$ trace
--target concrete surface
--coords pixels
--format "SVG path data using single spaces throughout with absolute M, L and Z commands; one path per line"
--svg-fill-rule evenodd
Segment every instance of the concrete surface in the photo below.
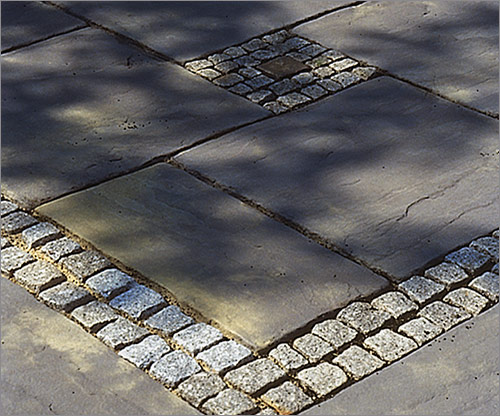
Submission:
M 299 34 L 316 39 L 325 45 L 339 50 L 355 58 L 366 61 L 457 101 L 482 110 L 498 114 L 499 18 L 499 6 L 497 1 L 393 1 L 367 2 L 359 7 L 346 9 L 300 26 L 294 30 Z
M 345 389 L 331 399 L 313 407 L 302 413 L 304 415 L 497 415 L 500 409 L 499 396 L 500 343 L 499 332 L 499 307 L 497 305 L 487 312 L 464 323 L 435 339 L 425 346 L 390 366 Z
M 1 347 L 1 414 L 6 415 L 50 415 L 54 414 L 77 415 L 157 415 L 172 414 L 195 415 L 199 412 L 122 358 L 64 316 L 39 302 L 22 288 L 1 277 L 1 314 L 2 318 Z
M 409 276 L 413 270 L 477 236 L 491 232 L 498 224 L 498 128 L 497 121 L 426 93 L 416 88 L 390 78 L 380 77 L 344 91 L 297 111 L 241 129 L 179 155 L 179 161 L 255 201 L 325 237 L 349 254 L 399 279 Z
M 184 172 L 169 165 L 162 164 L 120 178 L 41 206 L 36 211 L 48 216 L 110 255 L 168 289 L 181 302 L 188 305 L 242 339 L 252 348 L 260 348 L 301 326 L 323 313 L 343 306 L 355 298 L 375 292 L 388 284 L 385 279 L 354 263 L 308 240 L 301 235 L 218 190 L 212 188 Z

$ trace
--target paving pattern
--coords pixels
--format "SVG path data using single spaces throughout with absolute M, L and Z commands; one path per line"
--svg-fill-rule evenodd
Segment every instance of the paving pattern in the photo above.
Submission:
M 286 414 L 297 413 L 334 395 L 342 389 L 406 355 L 458 324 L 488 309 L 498 302 L 499 275 L 490 271 L 498 267 L 498 231 L 474 240 L 468 245 L 450 253 L 438 264 L 425 270 L 422 276 L 414 276 L 376 295 L 356 301 L 303 329 L 299 335 L 287 336 L 271 347 L 260 351 L 253 351 L 222 334 L 219 330 L 204 322 L 198 322 L 150 288 L 139 283 L 98 252 L 83 248 L 52 224 L 41 222 L 9 201 L 2 199 L 2 275 L 22 286 L 40 300 L 75 321 L 123 357 L 206 414 Z M 41 235 L 36 245 L 26 235 Z

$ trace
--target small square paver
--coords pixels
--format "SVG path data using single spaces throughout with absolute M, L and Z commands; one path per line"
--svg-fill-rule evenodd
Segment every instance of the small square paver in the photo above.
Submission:
M 94 299 L 88 291 L 67 281 L 41 292 L 39 297 L 50 306 L 58 310 L 62 310 L 66 312 L 70 312 L 77 307 L 89 302 Z
M 288 31 L 284 30 L 281 30 L 274 33 L 263 36 L 262 39 L 264 41 L 271 44 L 277 44 L 282 42 L 291 37 L 291 35 Z
M 165 301 L 161 295 L 155 291 L 143 285 L 136 284 L 132 286 L 132 288 L 110 301 L 110 306 L 126 313 L 136 319 L 142 319 L 156 312 L 161 308 L 167 305 Z
M 389 313 L 375 309 L 369 303 L 363 302 L 354 302 L 338 312 L 337 319 L 352 327 L 363 334 L 367 334 L 383 326 L 392 317 Z
M 258 60 L 251 56 L 246 55 L 234 59 L 234 62 L 243 67 L 253 67 L 259 65 L 262 61 Z
M 284 44 L 288 46 L 292 49 L 299 49 L 311 43 L 307 40 L 298 36 L 285 40 Z
M 272 48 L 264 48 L 266 49 L 261 49 L 254 52 L 250 54 L 250 56 L 258 60 L 262 61 L 266 61 L 276 57 L 279 54 L 278 51 Z M 262 68 L 258 68 L 261 69 L 262 71 Z
M 252 52 L 256 50 L 260 49 L 266 46 L 268 44 L 261 39 L 255 38 L 241 45 L 241 47 L 247 51 Z
M 247 95 L 247 98 L 253 102 L 257 103 L 261 103 L 262 102 L 267 98 L 273 96 L 273 95 L 270 91 L 266 90 L 258 90 L 260 91 L 253 92 Z
M 14 274 L 14 279 L 24 286 L 31 292 L 37 294 L 42 291 L 62 282 L 66 279 L 61 272 L 56 267 L 49 263 L 42 261 L 36 261 L 36 262 L 29 264 L 18 270 Z
M 417 344 L 412 340 L 388 329 L 384 329 L 372 336 L 367 338 L 363 341 L 363 345 L 367 348 L 373 350 L 379 357 L 388 362 L 391 362 L 398 359 L 417 348 Z
M 338 72 L 344 71 L 358 65 L 358 62 L 350 58 L 346 58 L 344 59 L 338 60 L 329 65 L 332 69 Z
M 314 76 L 309 72 L 302 72 L 293 76 L 291 79 L 297 83 L 302 86 L 308 85 L 314 81 Z
M 469 278 L 469 275 L 461 268 L 457 265 L 452 263 L 444 262 L 436 266 L 428 269 L 424 273 L 425 276 L 447 286 L 453 285 Z
M 301 370 L 297 375 L 297 377 L 303 385 L 312 390 L 317 396 L 321 397 L 330 393 L 339 387 L 347 381 L 347 377 L 343 370 L 336 366 L 326 362 L 323 362 L 314 367 Z
M 181 397 L 197 408 L 205 399 L 215 396 L 218 393 L 226 388 L 226 385 L 218 375 L 202 372 L 193 375 L 186 380 L 179 384 L 177 390 Z
M 228 60 L 232 58 L 228 55 L 223 53 L 217 53 L 212 55 L 211 55 L 207 58 L 212 64 L 216 65 L 220 63 Z
M 433 323 L 442 328 L 446 331 L 457 324 L 471 317 L 470 314 L 462 309 L 452 306 L 440 301 L 436 301 L 428 305 L 421 310 L 418 315 L 424 317 Z
M 238 72 L 239 74 L 244 76 L 246 78 L 252 78 L 258 75 L 261 75 L 262 73 L 262 72 L 254 68 L 246 67 L 239 69 Z
M 245 83 L 254 89 L 258 89 L 262 87 L 266 86 L 272 83 L 273 83 L 273 79 L 265 75 L 259 75 L 257 76 L 245 81 Z
M 372 300 L 371 305 L 377 309 L 384 311 L 388 313 L 393 317 L 397 319 L 403 315 L 410 312 L 417 310 L 418 306 L 401 293 L 396 291 L 392 291 L 384 294 Z
M 487 272 L 477 277 L 470 282 L 469 286 L 482 294 L 487 297 L 491 300 L 496 302 L 499 298 L 499 277 L 498 273 Z
M 11 213 L 19 209 L 19 207 L 15 204 L 9 201 L 3 200 L 1 202 L 1 217 L 2 217 Z
M 275 410 L 269 407 L 266 407 L 262 409 L 255 415 L 274 415 L 278 414 Z
M 260 70 L 276 79 L 279 79 L 291 76 L 303 71 L 307 71 L 309 68 L 300 61 L 293 58 L 289 56 L 285 56 L 281 57 L 278 57 L 256 67 Z
M 154 362 L 158 360 L 167 353 L 171 351 L 171 349 L 166 342 L 160 337 L 156 335 L 146 336 L 141 342 L 126 347 L 119 352 L 119 355 L 126 359 L 141 369 L 146 369 Z
M 46 222 L 42 222 L 35 225 L 24 230 L 21 234 L 21 238 L 28 248 L 29 249 L 45 243 L 46 242 L 57 237 L 61 233 L 55 226 L 51 224 Z
M 207 350 L 203 351 L 196 356 L 198 360 L 204 363 L 212 370 L 218 373 L 229 370 L 252 356 L 252 352 L 244 346 L 232 340 L 220 342 Z
M 7 238 L 1 237 L 1 249 L 3 249 L 10 246 L 11 244 L 9 240 Z
M 232 58 L 236 58 L 246 54 L 245 50 L 243 48 L 239 47 L 229 47 L 223 51 L 224 54 L 231 57 Z
M 84 281 L 92 275 L 104 269 L 112 266 L 112 264 L 102 255 L 94 251 L 83 251 L 82 253 L 76 254 L 63 258 L 60 262 L 64 269 L 65 269 L 80 281 Z
M 127 274 L 115 268 L 110 269 L 98 273 L 88 279 L 85 283 L 90 289 L 107 299 L 110 299 L 119 294 L 124 292 L 131 287 L 136 284 L 135 280 Z
M 282 343 L 284 344 L 280 344 L 270 351 L 268 355 L 276 361 L 281 367 L 287 371 L 297 370 L 307 365 L 308 361 L 299 353 L 293 349 L 287 344 Z
M 279 386 L 269 390 L 260 397 L 267 404 L 275 409 L 281 414 L 295 414 L 302 410 L 303 408 L 312 404 L 313 400 L 298 387 L 290 382 L 288 380 Z
M 405 323 L 398 328 L 398 331 L 410 337 L 417 342 L 419 346 L 441 334 L 444 331 L 441 327 L 434 324 L 425 318 L 421 317 L 409 321 Z
M 364 80 L 367 80 L 373 76 L 376 72 L 376 68 L 374 67 L 357 67 L 352 70 L 352 73 L 357 76 Z
M 307 334 L 303 336 L 298 338 L 293 341 L 293 347 L 301 353 L 312 363 L 314 363 L 318 361 L 328 354 L 334 351 L 334 348 L 328 343 L 322 339 L 315 335 L 311 334 Z
M 175 332 L 184 328 L 194 323 L 194 319 L 184 314 L 180 309 L 180 308 L 174 305 L 170 305 L 153 315 L 145 321 L 146 325 L 159 330 L 165 334 L 169 336 Z
M 293 81 L 287 78 L 272 84 L 270 86 L 269 84 L 269 89 L 275 93 L 277 95 L 282 95 L 294 90 L 299 86 Z
M 322 79 L 317 82 L 317 84 L 321 86 L 323 88 L 331 92 L 339 91 L 342 87 L 342 85 L 330 79 Z
M 211 61 L 204 59 L 200 59 L 202 60 L 197 60 L 185 63 L 185 67 L 191 71 L 196 72 L 197 72 L 206 68 L 213 66 L 213 64 Z
M 1 272 L 7 275 L 11 275 L 14 271 L 35 260 L 29 253 L 27 253 L 16 247 L 13 246 L 2 249 L 1 256 Z
M 234 73 L 232 73 L 220 77 L 214 80 L 213 79 L 214 85 L 215 84 L 222 87 L 229 87 L 243 81 L 244 79 L 242 76 Z
M 232 386 L 246 393 L 251 395 L 255 394 L 284 377 L 286 374 L 283 370 L 267 358 L 262 358 L 251 362 L 237 369 L 229 371 L 223 378 Z
M 459 250 L 452 253 L 446 256 L 445 260 L 456 264 L 464 269 L 472 275 L 475 276 L 480 273 L 490 260 L 489 256 L 477 251 L 472 248 L 468 247 L 464 247 Z
M 52 241 L 44 245 L 40 249 L 40 251 L 54 261 L 59 261 L 62 257 L 79 252 L 82 250 L 81 246 L 76 242 L 72 240 L 67 237 L 62 237 L 62 238 Z
M 326 48 L 318 44 L 314 44 L 312 43 L 298 50 L 298 52 L 305 54 L 311 57 L 314 57 L 327 50 L 326 49 Z
M 332 80 L 340 84 L 345 88 L 358 82 L 362 80 L 361 79 L 360 77 L 350 72 L 345 71 L 335 75 L 331 77 Z
M 441 284 L 428 279 L 421 276 L 413 276 L 413 277 L 399 284 L 398 288 L 404 292 L 408 297 L 419 304 L 423 304 L 442 292 L 445 288 L 445 286 Z
M 238 415 L 247 414 L 256 410 L 257 408 L 256 404 L 247 396 L 243 393 L 232 389 L 227 389 L 220 392 L 214 397 L 206 401 L 202 408 L 203 411 L 209 414 L 220 415 Z
M 38 223 L 38 221 L 32 216 L 21 211 L 17 211 L 3 217 L 2 216 L 1 227 L 2 231 L 8 234 L 14 234 L 19 232 Z
M 281 104 L 285 105 L 287 107 L 292 108 L 298 105 L 303 104 L 311 100 L 312 99 L 302 94 L 295 92 L 293 92 L 286 95 L 278 97 L 276 101 Z
M 106 304 L 96 300 L 76 308 L 72 311 L 71 316 L 78 322 L 91 332 L 96 332 L 98 331 L 107 324 L 112 322 L 119 318 L 119 315 L 111 308 Z
M 137 343 L 150 334 L 147 330 L 137 325 L 122 317 L 118 317 L 117 320 L 105 326 L 96 333 L 96 336 L 107 345 L 115 349 L 121 349 L 133 343 Z
M 279 114 L 288 110 L 288 108 L 275 101 L 271 101 L 273 102 L 269 102 L 263 105 L 263 107 L 270 111 L 271 111 L 275 114 Z
M 150 374 L 157 379 L 169 387 L 174 387 L 191 376 L 202 371 L 201 367 L 199 365 L 194 359 L 183 352 L 178 350 L 175 350 L 165 355 L 153 364 L 150 369 Z
M 383 366 L 384 362 L 367 351 L 357 346 L 351 346 L 341 354 L 335 358 L 332 362 L 340 366 L 352 377 L 356 380 L 360 379 L 372 373 Z
M 486 307 L 488 303 L 488 299 L 474 291 L 468 288 L 459 288 L 447 294 L 442 300 L 454 306 L 460 307 L 472 315 L 477 315 Z
M 239 65 L 233 61 L 225 61 L 214 66 L 215 70 L 219 71 L 225 74 L 226 74 L 234 70 L 239 68 Z M 207 69 L 205 70 L 200 71 L 200 75 L 203 71 L 207 71 L 211 69 Z M 219 76 L 221 75 L 220 73 Z M 212 79 L 214 78 L 209 78 Z
M 300 92 L 310 97 L 315 100 L 327 94 L 327 91 L 318 85 L 311 85 L 304 88 Z
M 243 83 L 239 83 L 230 88 L 228 90 L 236 94 L 243 95 L 245 95 L 251 92 L 252 90 L 253 89 Z
M 473 241 L 470 245 L 470 247 L 489 256 L 498 263 L 499 257 L 499 242 L 497 238 L 491 237 L 483 237 Z
M 223 335 L 220 331 L 213 327 L 204 323 L 197 323 L 176 333 L 173 337 L 174 342 L 175 342 L 193 354 L 195 354 L 210 347 L 223 339 Z
M 221 76 L 222 74 L 216 70 L 211 68 L 208 68 L 198 71 L 198 74 L 204 78 L 209 79 L 207 80 L 212 80 L 216 78 Z
M 330 319 L 317 324 L 313 328 L 311 332 L 315 335 L 320 337 L 324 340 L 331 344 L 334 348 L 338 349 L 347 343 L 353 340 L 357 335 L 357 331 L 349 327 L 337 320 L 333 319 Z

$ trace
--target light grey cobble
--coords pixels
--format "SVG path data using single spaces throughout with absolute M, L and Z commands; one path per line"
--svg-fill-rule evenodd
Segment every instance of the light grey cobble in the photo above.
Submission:
M 213 66 L 212 62 L 209 62 L 211 61 L 204 59 L 200 59 L 202 60 L 197 60 L 189 62 L 185 64 L 185 67 L 191 71 L 196 72 L 197 72 L 203 69 Z
M 267 110 L 271 111 L 275 114 L 279 114 L 284 112 L 288 110 L 288 108 L 275 101 L 272 101 L 265 104 L 264 103 L 264 108 L 268 109 Z
M 425 276 L 434 280 L 449 287 L 449 286 L 460 282 L 469 278 L 468 274 L 461 268 L 455 264 L 444 262 L 436 266 L 428 269 L 424 273 Z
M 384 362 L 367 351 L 355 345 L 350 347 L 332 361 L 333 363 L 338 365 L 344 369 L 350 376 L 357 380 L 366 376 L 372 373 L 383 366 Z
M 93 291 L 107 299 L 109 299 L 125 291 L 136 284 L 135 280 L 125 273 L 115 268 L 102 271 L 91 277 L 86 281 L 86 285 Z
M 298 87 L 297 83 L 289 79 L 286 78 L 270 85 L 269 84 L 269 89 L 278 95 L 282 95 L 294 90 Z
M 318 44 L 311 43 L 311 44 L 299 49 L 298 52 L 307 55 L 311 57 L 314 57 L 327 50 L 326 49 L 326 48 Z
M 337 72 L 341 72 L 354 67 L 354 66 L 358 65 L 358 62 L 354 60 L 349 58 L 344 59 L 333 62 L 328 66 Z
M 488 303 L 488 299 L 482 296 L 476 292 L 468 288 L 459 288 L 447 294 L 442 300 L 454 306 L 460 307 L 472 315 L 477 315 L 486 307 Z
M 333 92 L 337 91 L 343 87 L 338 83 L 330 79 L 324 79 L 322 80 L 316 81 L 318 82 L 316 83 L 325 89 L 331 92 Z
M 161 331 L 165 334 L 169 336 L 175 332 L 184 328 L 194 323 L 194 319 L 186 315 L 175 305 L 172 305 L 165 308 L 153 315 L 145 321 L 146 324 L 153 328 L 157 329 Z
M 72 311 L 71 316 L 78 322 L 91 332 L 96 332 L 98 331 L 107 324 L 112 322 L 119 318 L 119 315 L 111 308 L 106 304 L 96 300 L 76 308 Z
M 376 71 L 376 67 L 356 67 L 358 68 L 354 68 L 351 72 L 355 75 L 366 81 L 367 80 L 374 75 Z
M 40 251 L 52 260 L 56 262 L 60 260 L 64 256 L 76 253 L 82 250 L 81 246 L 76 242 L 66 237 L 61 238 L 50 242 L 44 245 L 40 249 Z
M 318 99 L 327 94 L 327 91 L 318 85 L 311 85 L 307 87 L 302 89 L 301 92 L 302 93 L 308 96 L 314 100 Z
M 445 260 L 456 264 L 461 267 L 474 276 L 481 272 L 481 271 L 489 261 L 489 256 L 479 252 L 469 247 L 464 247 L 459 250 L 452 253 L 446 256 Z
M 3 249 L 7 247 L 11 246 L 11 245 L 10 241 L 6 238 L 5 237 L 1 237 L 1 249 Z
M 491 257 L 498 263 L 499 257 L 499 243 L 497 238 L 491 237 L 483 237 L 473 241 L 470 245 L 470 247 Z
M 173 340 L 178 344 L 193 354 L 195 354 L 213 345 L 223 339 L 223 335 L 220 331 L 213 327 L 204 323 L 197 323 L 176 333 L 173 337 Z
M 234 85 L 244 80 L 244 78 L 240 75 L 234 73 L 230 73 L 230 74 L 225 75 L 213 80 L 214 84 L 215 84 L 222 87 L 229 87 Z
M 316 335 L 329 343 L 336 349 L 341 347 L 354 339 L 357 335 L 357 331 L 345 325 L 339 321 L 334 319 L 330 319 L 315 325 L 312 330 L 312 334 Z
M 14 246 L 2 249 L 1 256 L 1 272 L 9 276 L 16 270 L 31 262 L 36 261 L 30 254 L 25 252 Z
M 186 380 L 180 383 L 177 390 L 181 397 L 196 407 L 197 407 L 205 400 L 215 395 L 227 387 L 218 375 L 202 372 L 193 375 Z
M 38 223 L 38 221 L 32 216 L 21 211 L 17 211 L 2 217 L 1 226 L 2 231 L 8 234 L 14 234 L 19 232 Z
M 305 407 L 313 403 L 312 399 L 303 392 L 300 388 L 288 381 L 287 381 L 277 387 L 269 390 L 260 397 L 265 403 L 274 408 L 281 414 L 292 414 L 297 413 Z
M 220 63 L 228 60 L 232 58 L 228 55 L 223 53 L 217 53 L 212 55 L 211 55 L 207 58 L 212 64 L 216 65 Z
M 398 331 L 410 337 L 420 346 L 426 342 L 434 338 L 443 332 L 442 328 L 434 324 L 425 318 L 419 317 L 405 323 L 398 328 Z
M 239 70 L 238 73 L 246 78 L 252 78 L 254 77 L 262 74 L 262 72 L 254 68 L 250 68 L 246 67 Z
M 106 268 L 113 266 L 104 256 L 94 251 L 84 251 L 81 253 L 71 255 L 60 260 L 62 267 L 80 281 L 84 281 L 89 277 L 94 274 L 101 271 Z
M 136 284 L 132 286 L 132 288 L 110 301 L 110 306 L 126 313 L 136 319 L 144 319 L 148 316 L 156 312 L 161 308 L 167 305 L 162 296 L 153 290 L 145 286 Z
M 119 352 L 119 355 L 126 359 L 141 369 L 146 369 L 154 362 L 158 360 L 167 353 L 171 351 L 171 349 L 165 341 L 160 337 L 156 335 L 148 336 L 140 342 L 126 347 Z
M 284 344 L 280 344 L 270 351 L 268 355 L 272 358 L 283 368 L 287 371 L 297 370 L 307 365 L 308 361 L 299 353 L 293 349 L 287 344 L 282 343 Z
M 266 90 L 261 90 L 254 92 L 247 95 L 247 98 L 253 102 L 257 103 L 261 103 L 263 101 L 267 98 L 273 95 L 270 91 Z
M 19 207 L 15 204 L 9 201 L 3 200 L 1 202 L 1 217 L 2 217 L 11 213 L 19 209 Z
M 315 335 L 311 334 L 307 334 L 303 336 L 298 338 L 293 341 L 293 347 L 298 351 L 304 355 L 311 363 L 315 363 L 334 350 L 334 348 L 328 343 Z
M 232 61 L 225 61 L 215 66 L 214 69 L 222 73 L 226 74 L 238 68 L 239 68 L 239 66 L 236 62 Z
M 328 67 L 320 67 L 315 69 L 311 72 L 315 75 L 321 78 L 326 78 L 330 76 L 334 73 L 334 70 L 332 68 Z
M 487 297 L 491 300 L 496 302 L 499 298 L 499 277 L 498 273 L 487 272 L 477 277 L 470 282 L 469 286 L 482 294 Z
M 66 281 L 58 285 L 45 290 L 40 293 L 39 297 L 50 306 L 58 310 L 62 310 L 66 312 L 70 312 L 77 307 L 89 302 L 94 299 L 89 292 L 84 289 Z
M 333 61 L 345 58 L 345 55 L 339 51 L 331 49 L 328 50 L 321 55 L 324 56 L 331 58 Z
M 388 362 L 391 362 L 398 359 L 417 348 L 417 344 L 412 340 L 388 329 L 384 329 L 372 336 L 367 338 L 363 341 L 363 345 L 367 348 L 373 350 L 379 357 Z
M 240 344 L 232 340 L 220 342 L 207 350 L 201 352 L 195 357 L 200 361 L 204 363 L 212 370 L 218 373 L 228 370 L 248 359 L 252 356 L 252 352 L 247 348 Z
M 306 62 L 305 64 L 313 68 L 317 68 L 328 65 L 333 61 L 330 57 L 323 54 L 323 55 L 317 57 L 311 60 Z
M 96 333 L 96 336 L 105 344 L 115 349 L 121 349 L 133 343 L 139 342 L 150 334 L 147 330 L 134 324 L 128 320 L 122 317 L 118 317 L 117 320 L 105 326 Z
M 29 249 L 45 243 L 50 240 L 56 238 L 60 233 L 58 229 L 53 225 L 44 221 L 43 223 L 39 223 L 22 231 L 21 238 L 28 248 Z
M 258 38 L 255 38 L 241 45 L 242 48 L 249 52 L 252 52 L 267 46 L 267 43 L 262 40 Z
M 32 293 L 38 294 L 42 291 L 62 282 L 66 279 L 57 268 L 51 264 L 43 261 L 36 261 L 36 262 L 29 264 L 18 270 L 14 274 L 14 279 L 27 288 Z
M 308 72 L 303 72 L 293 76 L 292 79 L 294 81 L 298 84 L 302 86 L 304 86 L 313 82 L 314 78 L 312 74 Z
M 396 291 L 392 291 L 379 296 L 372 301 L 371 305 L 375 308 L 386 312 L 396 319 L 409 312 L 417 310 L 418 306 L 401 293 Z
M 255 394 L 284 377 L 285 377 L 286 373 L 270 360 L 266 358 L 262 358 L 251 362 L 237 369 L 228 372 L 223 378 L 232 386 L 243 391 L 244 392 L 251 395 Z
M 452 306 L 440 301 L 436 301 L 428 305 L 421 310 L 418 315 L 424 317 L 433 323 L 444 329 L 445 331 L 457 324 L 471 317 L 469 313 L 459 308 Z
M 230 88 L 228 90 L 239 95 L 243 95 L 247 94 L 252 91 L 252 88 L 251 88 L 244 83 L 239 83 Z
M 222 74 L 216 70 L 215 69 L 207 68 L 199 71 L 198 72 L 199 75 L 209 80 L 213 80 L 216 78 L 221 76 Z
M 243 48 L 239 47 L 229 47 L 222 52 L 232 58 L 236 58 L 246 54 L 245 50 Z
M 491 273 L 497 274 L 498 276 L 499 272 L 499 265 L 497 262 L 492 268 Z
M 413 276 L 413 277 L 399 284 L 399 289 L 405 293 L 409 298 L 418 303 L 422 304 L 426 302 L 443 291 L 445 288 L 445 286 L 441 284 L 428 279 L 421 276 Z
M 264 75 L 259 75 L 255 77 L 254 77 L 249 80 L 248 79 L 245 83 L 254 89 L 258 89 L 262 87 L 266 86 L 272 83 L 273 79 Z
M 150 374 L 154 377 L 158 379 L 169 387 L 176 387 L 181 382 L 193 375 L 202 371 L 202 370 L 198 363 L 191 357 L 179 350 L 175 350 L 165 355 L 153 364 L 150 369 Z
M 276 101 L 281 104 L 285 105 L 287 107 L 292 108 L 296 106 L 307 102 L 312 100 L 310 98 L 302 94 L 295 92 L 293 92 L 286 95 L 278 97 Z
M 236 415 L 247 414 L 256 410 L 257 408 L 256 404 L 246 395 L 238 391 L 231 389 L 227 389 L 220 392 L 214 397 L 206 401 L 202 408 L 203 411 L 215 415 Z
M 297 375 L 297 377 L 303 385 L 310 389 L 319 397 L 327 395 L 347 381 L 347 377 L 343 370 L 336 366 L 326 362 L 323 362 L 314 367 L 301 370 Z
M 337 319 L 346 324 L 352 327 L 363 334 L 367 334 L 381 327 L 386 322 L 391 319 L 391 315 L 389 313 L 375 309 L 369 303 L 363 302 L 354 302 L 338 312 Z
M 345 71 L 335 75 L 331 77 L 332 80 L 339 83 L 340 84 L 345 88 L 358 82 L 362 80 L 361 79 L 360 77 L 350 72 Z

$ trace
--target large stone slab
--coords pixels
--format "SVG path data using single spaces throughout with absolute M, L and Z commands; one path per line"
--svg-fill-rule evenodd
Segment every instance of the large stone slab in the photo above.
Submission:
M 184 172 L 169 165 L 161 164 L 114 180 L 44 205 L 38 209 L 108 254 L 164 286 L 182 303 L 188 305 L 242 339 L 249 346 L 260 348 L 301 326 L 323 313 L 337 308 L 358 297 L 378 290 L 388 284 L 385 279 L 354 263 L 310 241 L 287 227 L 269 218 L 222 192 L 212 188 Z
M 498 305 L 487 312 L 471 320 L 440 336 L 423 348 L 418 350 L 392 365 L 345 389 L 329 400 L 313 407 L 302 413 L 304 415 L 464 415 L 497 415 L 500 407 L 498 370 L 500 363 L 499 348 L 499 309 Z
M 181 154 L 178 158 L 181 162 L 222 183 L 266 207 L 291 219 L 332 242 L 339 248 L 377 269 L 381 269 L 398 279 L 410 276 L 412 271 L 478 236 L 486 234 L 497 227 L 498 173 L 498 121 L 425 93 L 418 89 L 390 78 L 379 77 L 298 111 L 250 126 Z
M 300 26 L 295 31 L 300 34 L 315 39 L 328 46 L 375 65 L 440 93 L 449 98 L 482 110 L 498 114 L 499 22 L 499 2 L 488 1 L 381 1 L 377 2 L 367 2 L 359 7 L 346 9 Z
M 303 1 L 288 1 L 216 2 L 129 2 L 61 2 L 71 11 L 133 38 L 169 56 L 182 61 L 244 41 L 260 34 L 353 2 L 349 0 Z
M 124 172 L 158 156 L 234 126 L 261 118 L 271 113 L 229 92 L 219 88 L 174 64 L 155 61 L 97 29 L 85 29 L 19 50 L 2 56 L 2 191 L 27 207 Z

